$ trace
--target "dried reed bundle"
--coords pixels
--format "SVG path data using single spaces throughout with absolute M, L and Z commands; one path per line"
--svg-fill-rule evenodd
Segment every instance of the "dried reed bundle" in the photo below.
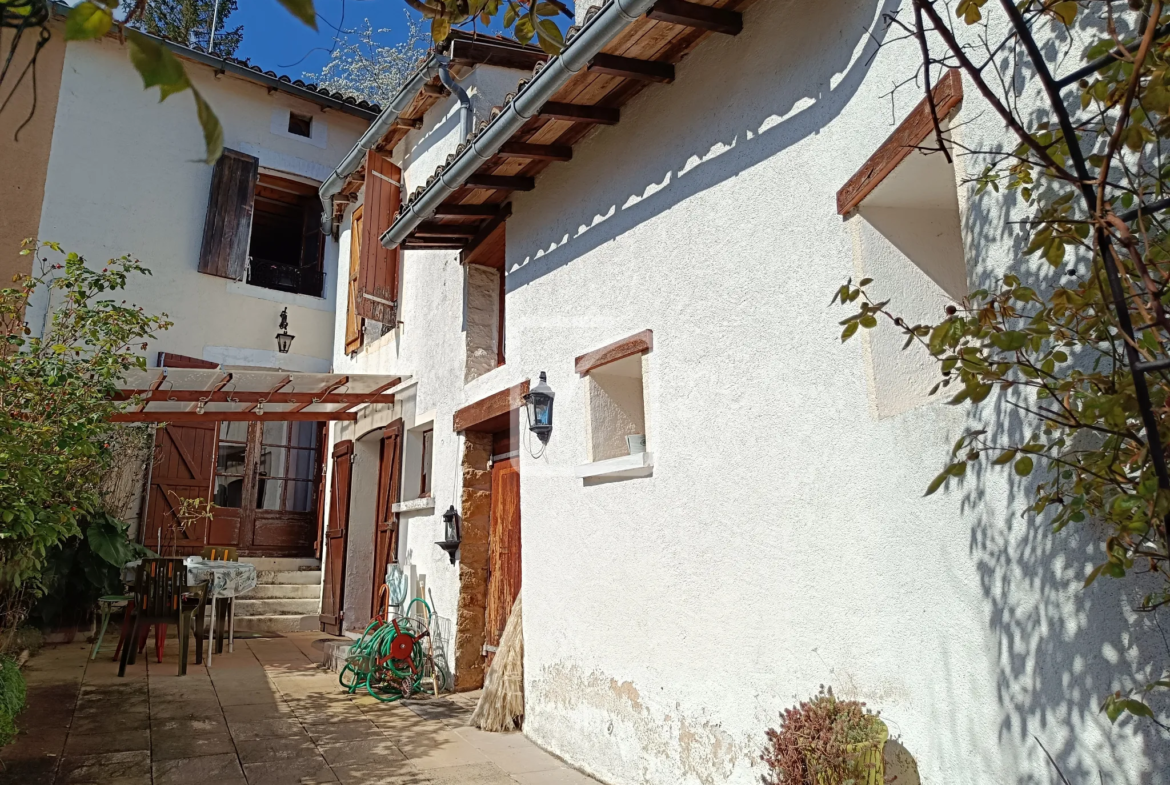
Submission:
M 497 651 L 485 679 L 485 687 L 471 719 L 472 724 L 485 731 L 496 732 L 505 732 L 521 728 L 524 714 L 523 659 L 524 644 L 523 639 L 521 594 L 517 595 Z

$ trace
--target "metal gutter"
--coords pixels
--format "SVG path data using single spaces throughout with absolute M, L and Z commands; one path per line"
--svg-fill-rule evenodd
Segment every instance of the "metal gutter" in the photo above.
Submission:
M 397 121 L 402 112 L 411 104 L 426 82 L 439 73 L 439 61 L 433 52 L 423 64 L 399 90 L 358 141 L 319 188 L 319 196 L 324 209 L 322 224 L 325 232 L 332 232 L 333 199 L 342 189 L 347 179 L 363 162 L 368 151 L 380 142 L 383 137 Z
M 385 248 L 395 248 L 452 193 L 456 190 L 489 159 L 573 76 L 588 66 L 589 62 L 603 47 L 651 8 L 657 0 L 610 0 L 607 4 L 573 36 L 561 54 L 549 60 L 543 69 L 531 80 L 484 130 L 462 149 L 421 194 L 405 203 L 402 212 L 380 239 Z

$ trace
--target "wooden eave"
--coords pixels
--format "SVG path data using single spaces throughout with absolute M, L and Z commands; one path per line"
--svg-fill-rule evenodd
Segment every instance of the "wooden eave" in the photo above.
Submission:
M 538 114 L 527 121 L 492 158 L 485 161 L 473 176 L 502 184 L 500 188 L 465 186 L 451 193 L 433 217 L 422 224 L 431 236 L 418 236 L 418 227 L 402 242 L 402 248 L 441 248 L 462 250 L 465 258 L 475 245 L 461 234 L 443 240 L 435 237 L 435 224 L 472 225 L 483 229 L 494 217 L 442 214 L 445 207 L 476 205 L 503 205 L 522 182 L 537 176 L 552 164 L 571 158 L 571 148 L 599 125 L 620 122 L 620 109 L 645 88 L 673 81 L 673 68 L 698 44 L 710 35 L 734 35 L 734 18 L 756 0 L 700 0 L 696 3 L 662 0 L 649 13 L 625 29 L 602 49 L 591 65 L 570 79 L 547 103 L 581 108 L 581 113 L 596 116 L 574 120 L 564 116 L 565 106 L 559 106 L 557 118 Z M 732 12 L 730 25 L 727 21 L 728 14 L 715 14 L 717 25 L 724 32 L 715 32 L 701 17 L 713 15 L 693 6 Z M 694 24 L 681 24 L 654 17 L 668 15 L 675 20 L 691 11 L 695 15 Z M 519 178 L 523 180 L 497 180 L 493 178 Z
M 548 56 L 536 47 L 494 37 L 477 36 L 454 30 L 450 44 L 451 72 L 458 79 L 463 79 L 475 66 L 484 64 L 530 71 L 537 62 L 543 62 Z M 404 111 L 400 113 L 399 120 L 379 141 L 373 149 L 388 156 L 414 126 L 421 127 L 426 112 L 447 95 L 447 90 L 436 76 L 425 83 Z M 338 224 L 347 205 L 356 200 L 365 180 L 365 165 L 363 161 L 349 176 L 335 199 L 333 222 Z

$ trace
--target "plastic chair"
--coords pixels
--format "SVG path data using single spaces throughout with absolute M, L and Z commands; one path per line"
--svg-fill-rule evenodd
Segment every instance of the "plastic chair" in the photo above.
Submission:
M 100 649 L 109 620 L 113 606 L 119 604 L 127 605 L 133 601 L 133 595 L 122 594 L 124 595 L 107 595 L 99 598 L 102 616 L 100 628 L 92 650 L 90 659 L 95 660 Z M 118 647 L 115 653 L 114 659 L 118 658 L 118 652 L 123 644 L 126 627 L 124 620 L 122 634 L 119 639 Z M 127 619 L 130 611 L 127 609 Z
M 136 661 L 140 628 L 144 625 L 156 624 L 156 644 L 159 640 L 159 626 L 171 623 L 178 624 L 181 649 L 178 675 L 186 675 L 189 643 L 194 615 L 201 614 L 206 598 L 207 583 L 203 583 L 196 587 L 188 587 L 186 565 L 182 559 L 145 559 L 138 565 L 135 584 L 133 620 L 130 631 L 122 650 L 118 676 L 124 676 L 126 667 Z M 196 664 L 202 663 L 202 630 L 194 630 L 197 641 Z
M 216 654 L 223 654 L 224 631 L 225 623 L 228 628 L 228 641 L 229 653 L 234 652 L 234 621 L 235 597 L 224 598 L 225 604 L 219 607 L 217 615 L 217 599 L 212 596 L 212 623 L 218 627 L 218 636 L 214 634 L 214 628 L 208 636 L 214 643 Z M 224 561 L 239 562 L 237 548 L 222 546 L 209 546 L 204 548 L 201 555 L 204 560 L 213 561 Z M 199 622 L 204 623 L 201 615 Z

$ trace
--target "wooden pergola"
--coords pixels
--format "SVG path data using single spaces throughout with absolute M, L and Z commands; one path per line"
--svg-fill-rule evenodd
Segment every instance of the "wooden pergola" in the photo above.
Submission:
M 356 407 L 367 405 L 388 405 L 394 403 L 394 391 L 409 377 L 371 374 L 342 374 L 257 370 L 233 368 L 202 369 L 152 368 L 127 375 L 117 399 L 126 405 L 110 420 L 117 422 L 310 421 L 352 421 L 357 419 Z

